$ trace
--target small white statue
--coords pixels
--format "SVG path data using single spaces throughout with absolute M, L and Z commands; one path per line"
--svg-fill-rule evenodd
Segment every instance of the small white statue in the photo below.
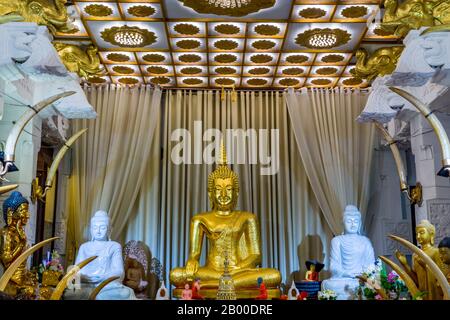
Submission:
M 297 289 L 294 281 L 292 281 L 292 283 L 291 287 L 288 291 L 288 300 L 297 300 L 299 293 L 298 289 Z
M 162 281 L 162 283 L 160 287 L 157 291 L 155 300 L 169 300 L 169 296 L 168 291 L 165 286 L 164 281 Z
M 91 219 L 90 234 L 91 232 L 91 240 L 81 245 L 75 263 L 77 264 L 90 257 L 95 256 L 99 256 L 80 270 L 82 291 L 84 286 L 89 291 L 105 280 L 116 275 L 119 279 L 115 280 L 104 287 L 97 296 L 97 300 L 135 300 L 136 298 L 132 289 L 123 285 L 122 281 L 124 277 L 124 266 L 122 256 L 122 249 L 120 244 L 114 241 L 109 240 L 108 236 L 110 224 L 108 214 L 104 211 L 97 211 Z
M 331 244 L 330 268 L 331 274 L 331 278 L 322 282 L 322 290 L 333 290 L 337 295 L 337 300 L 348 300 L 353 298 L 357 287 L 359 286 L 359 281 L 356 277 L 369 267 L 374 265 L 375 261 L 374 251 L 370 240 L 366 237 L 359 234 L 361 226 L 361 215 L 358 209 L 354 205 L 349 205 L 345 208 L 343 221 L 345 230 L 344 234 L 333 238 Z

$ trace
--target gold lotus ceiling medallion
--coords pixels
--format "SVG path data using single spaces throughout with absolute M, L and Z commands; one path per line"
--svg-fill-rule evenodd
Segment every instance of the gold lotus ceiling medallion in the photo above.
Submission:
M 328 79 L 318 78 L 320 79 L 315 79 L 310 82 L 316 85 L 321 85 L 319 86 L 327 85 L 331 84 L 332 81 Z
M 102 84 L 106 82 L 106 79 L 100 77 L 94 76 L 93 77 L 89 77 L 87 80 L 91 83 L 96 84 Z
M 311 8 L 306 8 L 300 11 L 299 14 L 301 16 L 304 18 L 309 19 L 317 19 L 322 17 L 326 15 L 326 11 L 322 9 L 318 8 L 310 7 Z
M 150 80 L 150 82 L 153 84 L 160 85 L 164 85 L 170 83 L 170 78 L 166 77 L 155 77 Z
M 296 86 L 300 84 L 300 81 L 298 79 L 292 78 L 284 78 L 279 81 L 279 83 L 280 85 L 289 87 L 292 86 Z
M 233 85 L 235 84 L 235 80 L 228 78 L 219 78 L 215 80 L 215 83 L 219 85 L 228 86 Z
M 277 26 L 265 24 L 260 24 L 255 27 L 254 30 L 257 34 L 265 36 L 274 36 L 280 33 L 281 30 Z
M 130 85 L 134 85 L 140 82 L 139 81 L 139 80 L 135 78 L 129 77 L 123 77 L 118 80 L 118 81 L 123 84 Z
M 255 63 L 258 64 L 268 63 L 272 61 L 273 59 L 273 57 L 269 55 L 265 54 L 259 54 L 251 56 L 250 60 Z
M 309 60 L 308 56 L 302 55 L 291 55 L 286 58 L 286 60 L 287 62 L 293 64 L 300 64 L 308 61 Z
M 249 70 L 249 73 L 253 75 L 264 75 L 269 73 L 270 71 L 270 69 L 265 67 L 262 67 L 258 68 L 254 68 Z
M 360 18 L 363 17 L 368 14 L 368 8 L 364 6 L 353 6 L 345 8 L 341 13 L 342 15 L 343 16 L 350 19 Z
M 342 83 L 347 86 L 355 86 L 359 85 L 363 83 L 363 80 L 359 78 L 352 77 L 352 78 L 345 79 Z
M 323 56 L 321 59 L 322 62 L 327 63 L 335 63 L 342 62 L 345 58 L 344 56 L 336 54 L 328 54 L 330 55 Z
M 215 56 L 214 60 L 219 63 L 233 63 L 237 61 L 237 57 L 235 55 L 229 54 L 221 54 L 216 56 Z
M 122 47 L 132 48 L 143 47 L 147 46 L 156 42 L 157 37 L 154 32 L 134 26 L 132 27 L 126 25 L 119 27 L 113 27 L 105 29 L 101 33 L 101 37 L 106 41 L 114 45 Z
M 272 8 L 275 4 L 277 0 L 179 0 L 185 6 L 191 8 L 197 12 L 203 14 L 212 14 L 239 17 L 245 16 L 249 14 L 257 12 L 263 9 Z
M 151 6 L 145 5 L 135 5 L 129 8 L 128 8 L 127 12 L 131 15 L 132 15 L 136 17 L 146 17 L 154 15 L 156 13 L 156 9 Z
M 267 40 L 259 40 L 252 43 L 252 47 L 258 50 L 269 50 L 275 47 L 276 45 L 277 44 L 273 41 Z
M 199 85 L 203 83 L 203 80 L 198 78 L 188 78 L 183 80 L 183 83 L 189 85 Z
M 127 55 L 119 53 L 111 53 L 107 55 L 107 59 L 111 61 L 118 62 L 126 62 L 130 60 L 130 57 Z
M 316 70 L 316 73 L 323 76 L 324 75 L 333 75 L 337 73 L 338 69 L 333 67 L 324 67 Z
M 238 71 L 234 68 L 230 67 L 218 67 L 220 68 L 216 68 L 215 71 L 216 73 L 224 75 L 234 74 Z
M 130 74 L 134 73 L 134 69 L 130 68 L 131 67 L 121 66 L 115 66 L 111 69 L 115 72 L 121 74 Z
M 186 67 L 181 69 L 181 73 L 191 75 L 200 74 L 202 71 L 202 69 L 197 67 Z
M 186 63 L 195 63 L 201 61 L 201 56 L 194 54 L 182 54 L 184 55 L 180 55 L 179 58 L 180 61 Z
M 292 67 L 294 68 L 287 68 L 282 71 L 283 74 L 286 75 L 290 75 L 290 76 L 303 74 L 304 73 L 304 69 L 300 68 L 296 68 Z
M 269 82 L 265 79 L 255 78 L 251 79 L 250 78 L 247 82 L 248 85 L 255 86 L 262 86 L 267 84 Z
M 221 40 L 214 42 L 214 47 L 221 50 L 233 50 L 237 48 L 238 48 L 239 44 L 238 42 L 231 40 Z
M 344 30 L 337 28 L 333 29 L 329 28 L 320 29 L 319 27 L 314 29 L 307 30 L 297 35 L 295 42 L 299 45 L 312 49 L 328 49 L 341 46 L 349 42 L 351 38 L 351 34 Z
M 201 42 L 197 40 L 193 40 L 188 39 L 184 40 L 181 40 L 176 42 L 176 45 L 180 48 L 182 49 L 189 50 L 195 49 L 201 46 Z
M 101 4 L 92 4 L 85 7 L 84 10 L 86 13 L 92 16 L 101 17 L 105 17 L 111 15 L 113 12 L 113 10 L 108 6 Z
M 174 30 L 178 33 L 184 35 L 195 35 L 199 33 L 200 31 L 200 29 L 196 26 L 192 24 L 185 23 L 181 23 L 174 26 Z
M 233 35 L 237 34 L 240 32 L 240 28 L 237 26 L 229 24 L 219 24 L 221 25 L 216 25 L 214 29 L 217 32 L 222 34 Z
M 159 54 L 145 54 L 142 58 L 144 61 L 152 63 L 157 63 L 162 62 L 167 58 L 163 55 Z
M 385 30 L 381 28 L 378 27 L 374 29 L 373 32 L 375 35 L 385 37 L 394 35 L 393 31 L 391 30 Z
M 169 72 L 170 71 L 166 68 L 159 66 L 151 66 L 147 68 L 147 72 L 153 74 L 165 74 Z

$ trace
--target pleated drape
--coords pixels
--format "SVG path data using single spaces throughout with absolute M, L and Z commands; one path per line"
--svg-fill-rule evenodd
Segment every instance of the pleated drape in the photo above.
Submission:
M 134 207 L 135 214 L 131 218 L 123 240 L 143 240 L 149 247 L 153 256 L 160 260 L 164 268 L 166 285 L 170 269 L 185 265 L 189 250 L 189 230 L 191 218 L 196 214 L 210 210 L 207 188 L 207 178 L 216 165 L 198 164 L 176 164 L 172 161 L 171 154 L 178 141 L 171 141 L 172 132 L 181 128 L 188 130 L 191 135 L 191 160 L 195 163 L 194 140 L 199 138 L 195 130 L 195 121 L 202 121 L 202 130 L 198 133 L 202 136 L 205 130 L 216 128 L 223 132 L 227 129 L 276 129 L 279 133 L 279 172 L 273 175 L 261 175 L 262 164 L 232 164 L 232 168 L 239 176 L 240 193 L 237 209 L 253 212 L 257 215 L 260 223 L 262 252 L 262 267 L 272 267 L 281 270 L 283 282 L 289 282 L 295 271 L 302 270 L 302 274 L 295 274 L 297 279 L 303 277 L 304 264 L 307 259 L 315 259 L 324 260 L 331 238 L 331 232 L 324 220 L 307 178 L 291 127 L 286 105 L 286 92 L 238 92 L 237 102 L 233 102 L 229 91 L 223 101 L 219 91 L 167 90 L 165 97 L 164 111 L 161 118 L 160 130 L 160 143 L 153 143 L 141 190 Z M 202 258 L 203 263 L 206 255 L 206 247 L 204 242 Z M 203 148 L 210 142 L 204 142 Z
M 76 250 L 82 242 L 88 239 L 88 227 L 90 218 L 96 210 L 106 210 L 109 214 L 112 226 L 111 239 L 118 239 L 126 226 L 133 209 L 147 166 L 151 144 L 155 130 L 160 119 L 161 90 L 149 87 L 129 88 L 112 86 L 85 87 L 85 92 L 89 101 L 94 107 L 98 115 L 96 120 L 76 120 L 72 122 L 74 132 L 84 128 L 88 128 L 88 132 L 76 142 L 72 154 L 72 172 L 68 184 L 67 208 L 69 220 L 68 225 L 68 247 Z
M 340 89 L 332 90 L 305 90 L 295 91 L 291 88 L 287 96 L 287 105 L 297 144 L 309 180 L 320 207 L 329 226 L 335 235 L 342 233 L 343 229 L 343 210 L 347 204 L 354 204 L 359 208 L 363 217 L 365 216 L 369 199 L 372 156 L 374 148 L 374 126 L 370 124 L 362 124 L 355 121 L 362 110 L 368 97 L 367 93 Z

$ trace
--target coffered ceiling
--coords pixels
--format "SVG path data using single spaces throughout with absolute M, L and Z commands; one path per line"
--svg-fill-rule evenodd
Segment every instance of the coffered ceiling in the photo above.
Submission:
M 399 42 L 395 37 L 386 34 L 378 28 L 380 0 L 356 0 L 352 1 L 314 0 L 164 0 L 78 1 L 74 0 L 76 23 L 80 31 L 74 34 L 58 34 L 55 41 L 93 43 L 98 47 L 101 60 L 105 68 L 105 75 L 87 80 L 93 83 L 156 84 L 167 87 L 210 87 L 233 86 L 244 88 L 255 88 L 355 86 L 367 86 L 367 82 L 352 77 L 350 71 L 355 65 L 354 53 L 361 46 L 369 46 L 373 49 Z

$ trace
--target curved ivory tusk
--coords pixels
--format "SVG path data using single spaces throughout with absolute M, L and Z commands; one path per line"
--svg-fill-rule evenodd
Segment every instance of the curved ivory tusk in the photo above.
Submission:
M 120 277 L 116 276 L 115 276 L 107 279 L 102 282 L 96 287 L 94 289 L 91 293 L 89 297 L 89 300 L 96 300 L 96 298 L 97 296 L 104 287 L 115 280 L 120 279 Z
M 50 105 L 59 99 L 65 97 L 72 95 L 76 93 L 75 91 L 68 91 L 53 96 L 48 98 L 29 108 L 21 117 L 15 124 L 8 136 L 5 149 L 5 157 L 4 159 L 6 163 L 10 162 L 14 162 L 15 158 L 15 150 L 16 144 L 20 135 L 24 128 L 31 119 L 39 112 L 46 107 Z M 5 165 L 4 172 L 1 172 L 0 175 L 6 174 L 5 167 L 7 170 L 7 165 Z
M 379 123 L 375 121 L 374 122 L 376 127 L 380 130 L 388 144 L 394 157 L 399 177 L 400 181 L 400 187 L 402 192 L 408 192 L 409 187 L 408 186 L 407 181 L 407 177 L 403 162 L 398 148 L 396 144 L 396 142 L 390 135 L 386 129 Z
M 379 256 L 380 259 L 385 263 L 391 267 L 400 277 L 405 283 L 406 286 L 413 297 L 419 295 L 420 291 L 414 281 L 404 270 L 404 269 L 391 260 L 383 256 Z
M 450 285 L 447 280 L 446 277 L 435 262 L 424 252 L 419 248 L 410 242 L 402 238 L 393 235 L 389 235 L 389 239 L 390 238 L 398 242 L 406 247 L 419 256 L 425 263 L 432 273 L 438 283 L 441 287 L 445 300 L 450 300 Z
M 439 176 L 448 177 L 450 176 L 450 142 L 447 134 L 442 124 L 435 114 L 424 104 L 415 97 L 409 93 L 401 89 L 393 87 L 389 87 L 389 89 L 398 94 L 404 98 L 416 107 L 425 117 L 428 121 L 435 132 L 438 138 L 441 147 L 442 155 L 442 164 L 443 166 L 439 172 L 437 173 Z
M 0 279 L 0 291 L 4 291 L 8 283 L 13 275 L 21 264 L 33 253 L 47 244 L 57 239 L 59 239 L 59 237 L 54 237 L 45 240 L 36 244 L 22 253 L 9 267 L 4 273 L 2 277 Z
M 97 258 L 97 256 L 93 256 L 91 257 L 86 259 L 78 264 L 77 263 L 77 268 L 73 268 L 68 272 L 66 274 L 59 282 L 52 294 L 50 298 L 50 300 L 60 300 L 60 299 L 64 292 L 67 286 L 68 280 L 72 277 L 82 268 L 89 263 Z
M 73 143 L 83 134 L 87 131 L 87 128 L 79 131 L 64 143 L 64 145 L 60 150 L 53 161 L 48 172 L 48 173 L 45 185 L 45 189 L 42 197 L 44 197 L 46 193 L 52 186 L 53 179 L 59 166 L 59 165 L 65 154 L 70 148 Z
M 17 188 L 18 186 L 18 184 L 11 184 L 13 185 L 0 186 L 0 195 L 8 192 Z

